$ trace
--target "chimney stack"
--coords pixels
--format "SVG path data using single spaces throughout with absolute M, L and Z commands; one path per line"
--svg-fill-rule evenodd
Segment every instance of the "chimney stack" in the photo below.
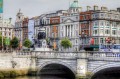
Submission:
M 82 12 L 82 7 L 79 7 L 79 12 Z
M 118 10 L 116 11 L 120 12 L 120 7 L 116 9 Z
M 94 8 L 94 10 L 98 10 L 98 6 L 95 5 Z
M 87 11 L 89 11 L 91 7 L 89 6 L 87 6 Z
M 108 10 L 107 7 L 103 7 L 105 6 L 101 7 L 101 10 L 104 11 Z

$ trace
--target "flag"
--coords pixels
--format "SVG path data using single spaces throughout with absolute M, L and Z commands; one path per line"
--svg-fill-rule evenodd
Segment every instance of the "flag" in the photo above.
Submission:
M 107 36 L 106 41 L 107 43 L 111 43 L 111 39 L 108 37 Z
M 94 45 L 94 38 L 91 38 L 90 41 L 90 45 Z
M 0 13 L 3 13 L 3 0 L 0 0 Z

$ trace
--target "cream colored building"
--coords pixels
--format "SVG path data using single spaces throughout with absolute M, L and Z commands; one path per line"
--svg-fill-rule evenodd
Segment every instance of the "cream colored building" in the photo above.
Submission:
M 7 19 L 5 19 L 1 18 L 0 21 L 0 31 L 2 35 L 2 36 L 7 37 L 11 39 L 12 39 L 13 35 L 13 25 L 11 23 L 11 18 Z

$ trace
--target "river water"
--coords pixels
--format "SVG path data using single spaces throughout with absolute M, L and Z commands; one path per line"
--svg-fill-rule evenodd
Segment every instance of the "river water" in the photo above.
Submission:
M 68 78 L 54 77 L 56 76 L 52 77 L 54 76 L 49 77 L 51 76 L 48 76 L 44 77 L 40 78 L 42 77 L 19 77 L 13 79 L 68 79 Z M 105 76 L 107 77 L 98 77 L 94 79 L 120 79 L 120 77 L 111 77 Z M 12 79 L 14 78 L 6 78 L 8 79 Z
M 42 77 L 19 77 L 13 79 L 67 79 L 68 78 L 61 77 L 49 76 L 44 77 L 46 76 Z M 14 78 L 5 78 L 8 79 L 12 79 Z

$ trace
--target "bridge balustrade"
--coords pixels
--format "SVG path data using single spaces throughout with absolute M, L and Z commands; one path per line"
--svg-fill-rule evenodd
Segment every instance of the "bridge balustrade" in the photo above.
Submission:
M 107 52 L 92 52 L 94 53 L 90 52 L 87 52 L 88 55 L 87 56 L 88 59 L 91 60 L 99 60 L 112 61 L 120 61 L 120 53 L 118 52 L 119 53 L 115 52 L 117 53 Z
M 66 52 L 55 52 L 51 51 L 53 52 L 37 52 L 35 53 L 38 58 L 76 58 L 77 54 L 78 53 L 72 53 L 68 52 L 70 53 Z
M 89 60 L 103 60 L 108 61 L 106 60 L 111 61 L 120 61 L 120 53 L 118 52 L 119 53 L 115 52 L 117 53 L 107 52 L 62 52 L 48 51 L 36 51 L 38 52 L 33 51 L 29 52 L 31 51 L 27 52 L 17 52 L 16 55 L 19 56 L 28 56 L 40 58 L 70 58 L 68 59 L 73 58 L 71 59 L 75 58 L 73 59 L 82 58 L 87 58 Z

